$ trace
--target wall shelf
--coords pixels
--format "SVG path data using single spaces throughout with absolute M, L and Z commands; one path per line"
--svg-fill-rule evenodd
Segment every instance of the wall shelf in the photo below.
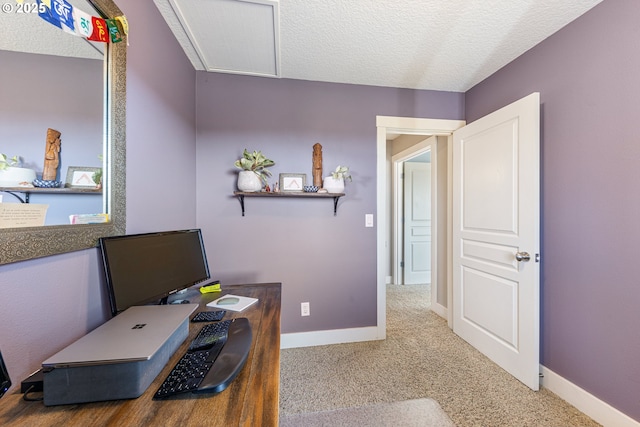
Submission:
M 22 203 L 29 203 L 30 199 L 30 194 L 34 193 L 45 194 L 102 194 L 102 189 L 92 188 L 76 188 L 78 187 L 71 188 L 67 187 L 61 188 L 28 187 L 27 187 L 0 187 L 0 192 L 5 192 L 14 196 Z M 17 194 L 18 193 L 24 193 L 24 198 Z
M 242 216 L 245 216 L 245 212 L 244 197 L 260 197 L 283 198 L 332 198 L 334 202 L 334 216 L 337 216 L 337 207 L 339 198 L 345 195 L 345 193 L 319 193 L 286 191 L 276 192 L 248 192 L 236 191 L 234 194 L 240 202 L 242 211 Z

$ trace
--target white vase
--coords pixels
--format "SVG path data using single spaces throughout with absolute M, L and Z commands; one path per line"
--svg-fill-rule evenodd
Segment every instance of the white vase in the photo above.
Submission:
M 237 186 L 239 190 L 245 192 L 257 192 L 261 191 L 262 187 L 262 182 L 260 178 L 257 174 L 252 171 L 246 171 L 244 170 L 239 172 Z
M 0 170 L 0 187 L 13 187 L 30 186 L 36 178 L 36 174 L 33 169 L 17 167 L 9 167 L 4 170 Z
M 323 188 L 327 190 L 328 193 L 344 193 L 344 179 L 340 178 L 340 179 L 333 178 L 332 176 L 326 176 L 323 181 Z

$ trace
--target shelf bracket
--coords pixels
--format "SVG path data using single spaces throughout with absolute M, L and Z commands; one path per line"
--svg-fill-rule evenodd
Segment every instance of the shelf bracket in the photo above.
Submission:
M 242 215 L 244 218 L 245 214 L 244 197 L 244 195 L 240 194 L 238 194 L 237 197 L 241 205 Z
M 25 197 L 24 199 L 14 192 L 12 191 L 6 191 L 5 189 L 5 192 L 13 196 L 18 199 L 21 203 L 28 204 L 29 202 L 29 197 L 30 193 L 29 192 L 25 192 Z
M 304 194 L 300 193 L 299 195 L 294 193 L 292 194 L 282 194 L 282 195 L 270 193 L 251 193 L 235 192 L 235 196 L 236 196 L 240 203 L 243 217 L 245 216 L 245 195 L 251 197 L 251 196 L 274 197 L 280 196 L 283 197 L 313 197 L 316 195 Z M 333 198 L 333 208 L 334 216 L 337 216 L 337 212 L 338 204 L 340 197 L 344 196 L 344 194 L 338 194 L 334 195 L 328 194 L 324 195 L 323 193 L 322 198 Z

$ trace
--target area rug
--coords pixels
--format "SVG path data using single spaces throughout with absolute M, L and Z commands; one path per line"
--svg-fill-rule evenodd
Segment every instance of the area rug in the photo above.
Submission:
M 285 415 L 280 417 L 280 427 L 411 427 L 456 427 L 453 423 L 435 400 L 427 398 L 412 400 L 373 404 L 364 406 L 317 412 Z

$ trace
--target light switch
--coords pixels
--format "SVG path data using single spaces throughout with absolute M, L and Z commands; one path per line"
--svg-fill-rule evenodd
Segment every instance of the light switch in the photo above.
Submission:
M 365 227 L 373 227 L 374 225 L 374 223 L 373 214 L 365 214 Z

